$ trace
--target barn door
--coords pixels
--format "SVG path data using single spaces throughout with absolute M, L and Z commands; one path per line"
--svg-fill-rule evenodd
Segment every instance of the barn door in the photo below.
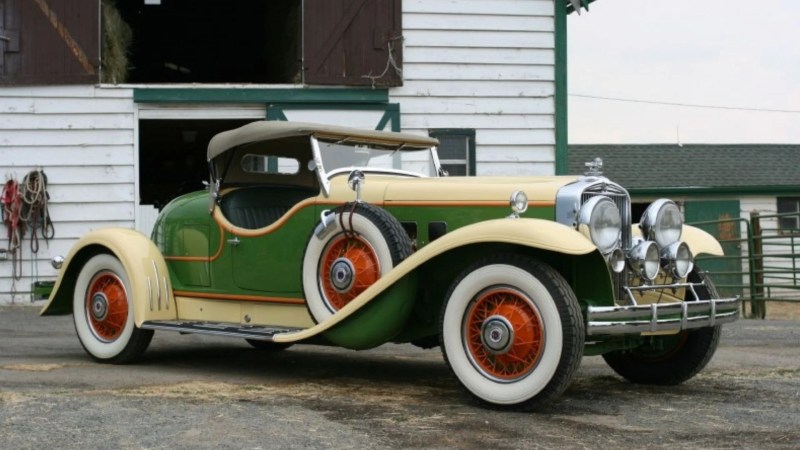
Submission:
M 91 84 L 99 81 L 99 0 L 0 0 L 0 84 Z
M 402 85 L 402 41 L 401 0 L 303 0 L 303 64 L 304 82 L 308 84 L 386 87 Z

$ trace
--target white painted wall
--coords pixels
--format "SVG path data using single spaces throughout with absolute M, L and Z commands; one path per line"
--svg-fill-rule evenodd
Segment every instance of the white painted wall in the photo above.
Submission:
M 554 1 L 547 0 L 404 0 L 402 4 L 404 33 L 403 70 L 404 86 L 390 89 L 390 101 L 400 103 L 402 130 L 426 135 L 431 128 L 476 128 L 476 154 L 478 175 L 552 175 L 555 171 L 555 64 Z
M 56 227 L 56 236 L 48 244 L 40 240 L 40 251 L 34 257 L 31 253 L 29 235 L 22 242 L 22 279 L 13 283 L 11 260 L 0 261 L 0 303 L 26 303 L 30 301 L 29 290 L 35 274 L 41 279 L 54 279 L 56 274 L 48 262 L 51 257 L 58 254 L 65 255 L 76 239 L 93 229 L 109 226 L 133 227 L 135 194 L 134 147 L 136 117 L 131 89 L 105 88 L 90 86 L 22 86 L 18 87 L 0 87 L 0 173 L 4 177 L 16 177 L 20 182 L 30 170 L 40 166 L 48 176 L 51 215 Z M 4 226 L 0 226 L 0 247 L 7 248 L 8 242 Z M 12 286 L 20 293 L 12 297 Z

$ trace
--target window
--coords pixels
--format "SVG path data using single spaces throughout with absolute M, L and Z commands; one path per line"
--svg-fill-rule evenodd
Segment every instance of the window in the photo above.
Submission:
M 777 210 L 778 214 L 789 214 L 791 215 L 779 217 L 779 227 L 782 233 L 787 234 L 800 233 L 800 197 L 777 197 Z
M 451 176 L 460 176 L 475 175 L 475 129 L 433 129 L 428 131 L 430 136 L 438 139 L 440 143 L 438 147 L 438 156 L 443 169 Z

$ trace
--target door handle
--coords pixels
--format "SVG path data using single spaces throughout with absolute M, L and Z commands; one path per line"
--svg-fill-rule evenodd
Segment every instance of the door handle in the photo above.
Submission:
M 228 239 L 227 242 L 229 244 L 234 247 L 238 246 L 241 242 L 236 235 L 232 239 Z

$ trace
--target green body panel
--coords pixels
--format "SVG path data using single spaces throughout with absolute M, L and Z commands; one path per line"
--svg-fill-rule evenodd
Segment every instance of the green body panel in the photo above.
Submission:
M 271 233 L 254 237 L 237 237 L 241 243 L 230 249 L 233 271 L 232 275 L 235 283 L 239 288 L 276 294 L 298 294 L 302 291 L 301 274 L 303 254 L 312 230 L 318 219 L 314 207 L 306 207 L 294 214 L 285 224 Z M 214 270 L 224 270 L 219 264 L 214 264 Z M 226 239 L 233 238 L 232 234 L 226 232 Z
M 361 350 L 375 347 L 390 341 L 401 332 L 409 317 L 414 305 L 413 301 L 418 284 L 417 279 L 418 272 L 413 272 L 395 283 L 373 300 L 332 328 L 324 333 L 324 337 L 336 345 L 357 350 Z
M 429 229 L 429 223 L 446 223 L 448 233 L 464 226 L 478 222 L 506 217 L 511 213 L 509 207 L 503 206 L 415 206 L 392 206 L 390 202 L 383 207 L 403 224 L 415 224 L 417 235 L 417 247 L 421 248 L 430 242 Z M 553 220 L 555 214 L 553 206 L 531 207 L 520 217 L 547 219 L 545 220 Z

